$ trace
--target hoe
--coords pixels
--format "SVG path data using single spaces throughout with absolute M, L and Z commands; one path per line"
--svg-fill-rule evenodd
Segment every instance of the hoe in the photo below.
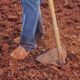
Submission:
M 60 37 L 59 33 L 58 28 L 57 20 L 55 12 L 54 1 L 52 0 L 48 0 L 48 2 L 49 6 L 52 19 L 52 23 L 54 31 L 55 37 L 57 48 L 49 51 L 43 54 L 36 58 L 37 61 L 45 65 L 48 64 L 60 65 L 61 66 L 65 64 L 66 62 L 67 54 L 65 50 L 62 46 L 61 44 Z

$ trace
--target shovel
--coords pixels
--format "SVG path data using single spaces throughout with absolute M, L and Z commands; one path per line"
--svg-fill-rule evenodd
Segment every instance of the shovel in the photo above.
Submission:
M 55 37 L 57 48 L 49 51 L 47 52 L 42 55 L 41 55 L 35 59 L 37 60 L 37 61 L 45 65 L 48 64 L 60 65 L 64 65 L 66 62 L 67 54 L 64 48 L 63 49 L 61 45 L 60 38 L 58 28 L 56 16 L 55 11 L 54 5 L 54 1 L 52 0 L 48 0 L 50 10 L 52 19 L 52 23 L 54 31 Z

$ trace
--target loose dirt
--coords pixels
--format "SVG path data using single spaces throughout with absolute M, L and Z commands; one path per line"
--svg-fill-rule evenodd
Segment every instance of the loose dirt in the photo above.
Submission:
M 28 58 L 24 60 L 20 61 L 17 61 L 13 59 L 9 56 L 12 51 L 20 44 L 15 42 L 14 43 L 14 39 L 20 36 L 21 29 L 22 23 L 21 17 L 22 15 L 22 11 L 20 3 L 18 0 L 12 0 L 11 3 L 7 4 L 7 3 L 5 4 L 1 2 L 0 3 L 0 80 L 80 80 L 80 0 L 67 0 L 69 1 L 69 5 L 66 5 L 64 1 L 65 0 L 55 0 L 56 16 L 57 14 L 58 26 L 60 31 L 61 41 L 63 45 L 64 45 L 67 52 L 68 53 L 67 64 L 62 67 L 58 67 L 53 65 L 43 65 L 35 61 L 35 58 L 39 55 L 44 53 L 51 49 L 56 47 L 53 29 L 51 25 L 51 19 L 47 2 L 41 6 L 43 17 L 45 29 L 46 34 L 45 35 L 43 40 L 38 40 L 38 48 L 30 54 Z

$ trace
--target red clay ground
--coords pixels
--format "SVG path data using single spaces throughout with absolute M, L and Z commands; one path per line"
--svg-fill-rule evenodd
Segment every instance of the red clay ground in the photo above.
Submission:
M 43 65 L 35 61 L 35 58 L 39 55 L 44 53 L 45 52 L 46 52 L 54 47 L 56 47 L 55 45 L 55 41 L 51 25 L 51 20 L 49 12 L 48 5 L 46 4 L 41 7 L 42 9 L 43 16 L 45 28 L 46 34 L 43 41 L 38 41 L 38 47 L 35 51 L 30 54 L 29 58 L 22 61 L 17 61 L 13 59 L 9 56 L 10 52 L 12 52 L 19 44 L 14 42 L 14 39 L 20 36 L 21 26 L 21 17 L 22 13 L 21 9 L 20 2 L 17 1 L 19 0 L 12 0 L 11 4 L 5 4 L 1 2 L 0 3 L 0 80 L 80 80 L 80 0 L 68 0 L 70 5 L 66 6 L 65 7 L 64 0 L 55 0 L 55 4 L 57 16 L 59 28 L 60 30 L 61 40 L 66 49 L 67 53 L 68 53 L 67 64 L 62 67 L 57 67 L 53 65 Z

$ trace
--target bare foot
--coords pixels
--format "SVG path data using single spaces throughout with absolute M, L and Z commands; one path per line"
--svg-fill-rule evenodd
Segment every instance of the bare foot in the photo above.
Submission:
M 14 50 L 11 54 L 11 58 L 12 57 L 18 60 L 22 60 L 26 58 L 29 54 L 30 53 L 26 51 L 23 47 L 19 46 L 18 48 Z

